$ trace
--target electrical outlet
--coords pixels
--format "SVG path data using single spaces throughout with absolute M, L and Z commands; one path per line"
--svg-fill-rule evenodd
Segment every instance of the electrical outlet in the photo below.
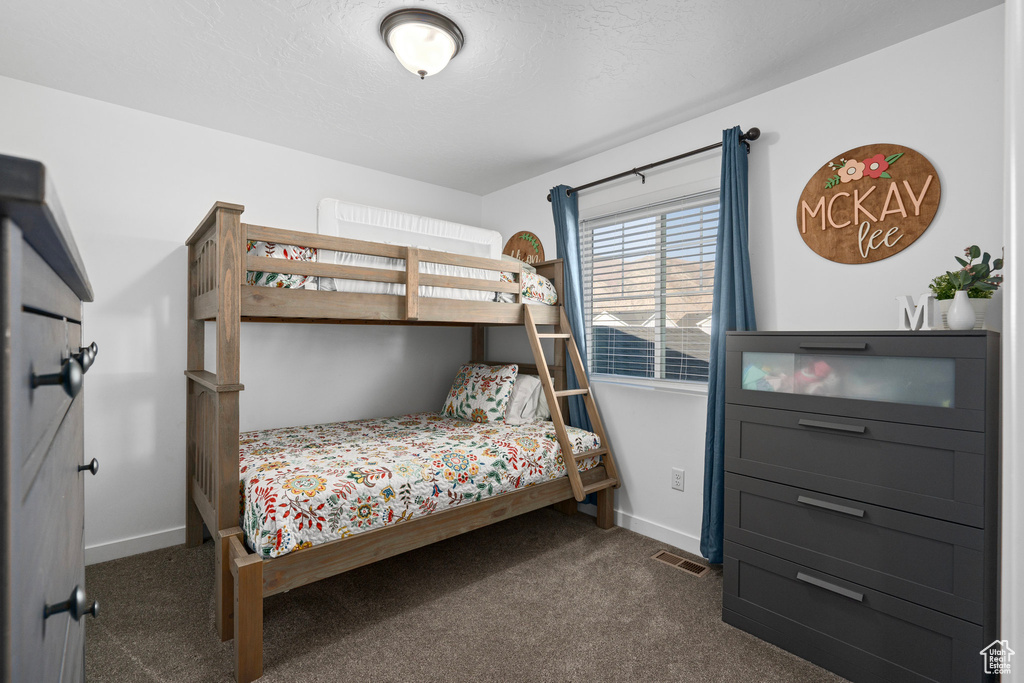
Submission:
M 685 477 L 685 470 L 678 468 L 672 468 L 672 488 L 680 491 L 684 491 Z

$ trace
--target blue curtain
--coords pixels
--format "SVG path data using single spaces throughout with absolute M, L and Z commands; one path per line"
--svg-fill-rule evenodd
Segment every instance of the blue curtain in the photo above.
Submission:
M 748 181 L 747 146 L 740 141 L 741 130 L 737 127 L 723 131 L 722 162 L 720 196 L 720 214 L 716 250 L 708 390 L 708 408 L 705 447 L 705 470 L 702 526 L 700 548 L 702 555 L 712 563 L 723 563 L 725 385 L 726 332 L 733 330 L 755 330 L 756 326 L 750 271 L 748 243 Z
M 563 304 L 574 337 L 576 341 L 585 371 L 587 366 L 586 343 L 586 331 L 584 320 L 581 263 L 579 242 L 578 199 L 575 193 L 567 195 L 568 186 L 560 185 L 550 190 L 556 238 L 556 255 L 563 260 L 564 283 Z M 581 396 L 569 396 L 569 425 L 591 431 L 592 427 Z M 579 384 L 571 361 L 567 357 L 567 389 L 579 389 Z

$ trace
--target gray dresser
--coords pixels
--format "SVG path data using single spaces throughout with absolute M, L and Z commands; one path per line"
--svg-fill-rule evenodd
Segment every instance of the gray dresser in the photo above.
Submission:
M 83 435 L 84 422 L 83 401 L 85 375 L 96 358 L 97 347 L 82 342 L 82 301 L 92 301 L 91 287 L 69 229 L 42 163 L 0 155 L 0 344 L 0 415 L 3 421 L 0 448 L 0 616 L 0 680 L 21 682 L 84 681 L 84 621 L 87 614 L 96 615 L 97 607 L 85 594 L 83 539 L 85 478 L 97 472 L 97 462 L 84 462 Z
M 982 648 L 998 638 L 999 338 L 995 332 L 771 333 L 730 333 L 727 342 L 723 620 L 854 681 L 985 681 Z

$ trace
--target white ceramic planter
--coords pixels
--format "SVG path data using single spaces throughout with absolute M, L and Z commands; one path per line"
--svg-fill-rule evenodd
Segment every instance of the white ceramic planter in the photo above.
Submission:
M 976 316 L 976 320 L 973 329 L 985 329 L 986 315 L 991 299 L 970 299 L 970 303 L 974 309 Z M 953 301 L 952 299 L 938 300 L 942 329 L 950 329 L 947 318 L 949 309 Z
M 948 325 L 951 330 L 969 330 L 974 328 L 977 322 L 977 315 L 969 297 L 965 290 L 960 290 L 956 292 L 951 304 L 947 313 L 947 321 Z

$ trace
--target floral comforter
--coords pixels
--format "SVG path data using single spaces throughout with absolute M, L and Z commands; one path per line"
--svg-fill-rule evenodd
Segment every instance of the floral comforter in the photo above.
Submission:
M 242 503 L 242 524 L 249 547 L 264 558 L 277 557 L 293 551 L 408 520 L 566 475 L 565 468 L 552 423 L 542 422 L 513 426 L 500 422 L 480 424 L 432 413 L 422 413 L 395 417 L 247 432 L 240 435 L 240 464 Z M 599 447 L 599 438 L 590 432 L 569 427 L 568 431 L 575 453 Z M 580 462 L 580 471 L 597 466 L 599 456 Z

